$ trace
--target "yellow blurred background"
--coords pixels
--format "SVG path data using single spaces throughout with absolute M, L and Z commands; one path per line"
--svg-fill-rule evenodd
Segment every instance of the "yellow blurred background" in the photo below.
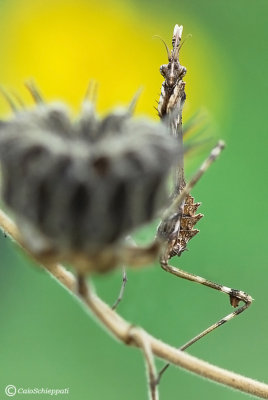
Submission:
M 129 3 L 106 1 L 68 0 L 31 0 L 21 1 L 12 0 L 3 8 L 1 16 L 1 34 L 0 41 L 2 61 L 0 67 L 1 84 L 14 89 L 27 101 L 27 97 L 22 88 L 23 81 L 33 77 L 48 100 L 59 98 L 65 101 L 77 110 L 85 93 L 89 81 L 94 78 L 99 84 L 99 110 L 105 110 L 120 104 L 127 104 L 139 87 L 144 88 L 138 107 L 138 111 L 156 117 L 153 107 L 158 99 L 162 80 L 159 70 L 160 65 L 167 62 L 167 58 L 164 46 L 154 35 L 161 35 L 170 47 L 174 23 L 181 23 L 185 25 L 185 37 L 190 33 L 194 36 L 183 45 L 182 60 L 186 60 L 189 71 L 187 77 L 187 111 L 192 112 L 201 105 L 219 111 L 225 101 L 226 85 L 221 85 L 222 96 L 215 98 L 213 94 L 213 82 L 216 74 L 221 74 L 227 66 L 216 61 L 211 65 L 211 57 L 217 58 L 217 48 L 212 39 L 196 24 L 191 32 L 187 24 L 188 16 L 181 21 L 177 18 L 172 21 L 161 22 L 160 17 L 150 18 L 149 24 L 146 15 L 142 14 Z M 205 75 L 211 76 L 209 80 L 199 78 Z M 4 109 L 4 103 L 1 99 L 1 109 Z M 200 92 L 203 98 L 200 103 Z M 204 59 L 203 54 L 207 55 Z

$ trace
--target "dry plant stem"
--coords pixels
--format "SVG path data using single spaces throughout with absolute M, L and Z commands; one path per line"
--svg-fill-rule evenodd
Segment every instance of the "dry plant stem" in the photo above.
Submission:
M 148 377 L 149 387 L 150 400 L 159 400 L 158 388 L 157 387 L 157 373 L 153 355 L 150 343 L 146 335 L 144 335 L 144 331 L 142 329 L 134 327 L 130 332 L 131 336 L 143 351 L 146 364 Z
M 166 361 L 203 377 L 224 385 L 255 396 L 259 398 L 268 399 L 268 385 L 215 366 L 181 351 L 155 338 L 140 328 L 139 330 L 150 347 L 153 354 L 158 357 Z M 119 340 L 129 345 L 141 347 L 138 341 L 130 334 L 133 330 L 133 326 L 121 317 L 91 291 L 88 294 L 84 301 L 91 311 L 107 329 L 111 333 Z M 76 281 L 73 275 L 68 272 L 60 265 L 43 265 L 54 278 L 70 291 L 74 293 L 76 286 Z M 0 227 L 9 235 L 29 254 L 29 252 L 25 249 L 22 241 L 16 226 L 4 212 L 0 210 Z M 36 260 L 33 254 L 29 255 Z
M 14 240 L 15 240 L 34 261 L 40 264 L 40 260 L 33 255 L 33 254 L 29 252 L 27 248 L 25 247 L 21 237 L 15 223 L 0 209 L 0 228 Z M 62 285 L 71 291 L 74 291 L 76 287 L 76 281 L 72 274 L 58 264 L 48 264 L 44 266 Z
M 168 361 L 173 364 L 206 378 L 241 391 L 255 396 L 261 398 L 268 399 L 268 385 L 223 369 L 212 365 L 188 354 L 175 349 L 175 348 L 155 338 L 142 329 L 142 331 L 144 336 L 150 345 L 153 354 L 158 357 Z M 116 338 L 129 345 L 133 345 L 139 347 L 137 341 L 133 340 L 131 333 L 133 326 L 123 319 L 108 306 L 103 301 L 90 291 L 86 303 L 92 311 L 109 331 L 114 334 Z
M 150 400 L 159 400 L 158 389 L 156 382 L 157 382 L 157 373 L 152 352 L 150 343 L 148 340 L 147 336 L 141 328 L 129 326 L 127 341 L 124 343 L 129 344 L 134 341 L 135 343 L 143 352 L 148 374 L 149 392 Z M 78 275 L 78 291 L 81 298 L 89 307 L 92 310 L 91 301 L 92 297 L 89 288 L 86 283 L 84 276 Z M 97 314 L 94 314 L 97 315 L 99 319 L 101 317 Z M 124 269 L 124 277 L 125 275 L 125 271 Z

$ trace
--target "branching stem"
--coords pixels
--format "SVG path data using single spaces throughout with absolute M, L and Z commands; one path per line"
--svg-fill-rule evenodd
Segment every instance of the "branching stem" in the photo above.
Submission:
M 168 362 L 201 376 L 223 385 L 231 387 L 245 393 L 253 395 L 259 398 L 268 399 L 268 385 L 252 379 L 218 367 L 185 353 L 165 343 L 154 337 L 141 328 L 135 328 L 135 334 L 133 334 L 133 325 L 126 321 L 101 300 L 92 290 L 88 290 L 85 296 L 82 300 L 91 311 L 100 321 L 108 331 L 114 335 L 114 337 L 128 345 L 132 345 L 141 348 L 142 351 L 146 353 L 148 369 L 150 374 L 154 374 L 154 367 L 151 361 L 151 353 L 160 358 Z M 53 264 L 53 265 L 44 263 L 43 267 L 60 283 L 67 289 L 76 295 L 76 278 L 62 266 Z M 28 253 L 35 261 L 39 262 L 34 255 L 30 253 L 25 247 L 15 224 L 4 212 L 0 210 L 0 227 Z M 146 343 L 146 348 L 143 344 Z M 141 344 L 141 337 L 143 338 Z

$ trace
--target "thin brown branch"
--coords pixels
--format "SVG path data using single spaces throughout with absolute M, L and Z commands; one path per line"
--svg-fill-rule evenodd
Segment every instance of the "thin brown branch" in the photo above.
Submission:
M 268 399 L 268 385 L 252 379 L 218 367 L 208 363 L 181 351 L 157 339 L 139 327 L 138 330 L 142 336 L 144 341 L 151 350 L 154 355 L 166 361 L 210 380 L 233 388 L 245 393 L 250 394 L 263 399 Z M 105 327 L 110 332 L 119 340 L 127 344 L 142 348 L 140 341 L 140 335 L 138 340 L 133 333 L 133 326 L 121 317 L 106 304 L 95 294 L 90 289 L 84 301 L 91 311 L 100 321 Z M 54 278 L 70 291 L 74 293 L 76 286 L 75 279 L 62 265 L 43 265 Z M 0 227 L 9 235 L 35 260 L 37 260 L 24 246 L 15 224 L 4 212 L 0 210 Z
M 134 327 L 130 330 L 129 334 L 140 348 L 143 350 L 145 362 L 146 364 L 148 377 L 148 381 L 150 400 L 159 400 L 159 396 L 157 384 L 157 372 L 152 351 L 151 346 L 146 334 L 144 336 L 144 330 L 139 328 Z

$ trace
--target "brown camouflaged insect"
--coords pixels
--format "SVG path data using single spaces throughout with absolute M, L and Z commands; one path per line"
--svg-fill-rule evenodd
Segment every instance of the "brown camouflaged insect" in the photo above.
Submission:
M 181 349 L 185 349 L 210 332 L 246 309 L 251 304 L 252 298 L 244 292 L 217 284 L 169 265 L 169 259 L 175 255 L 180 256 L 186 248 L 188 241 L 199 231 L 193 228 L 203 214 L 195 214 L 199 205 L 190 194 L 192 188 L 220 153 L 224 146 L 220 141 L 187 185 L 184 178 L 182 119 L 182 112 L 185 96 L 183 77 L 187 70 L 179 64 L 179 52 L 181 45 L 182 26 L 175 25 L 171 53 L 168 49 L 168 64 L 162 66 L 160 70 L 165 79 L 162 87 L 158 110 L 162 123 L 154 123 L 146 119 L 138 120 L 132 119 L 133 104 L 129 109 L 114 112 L 101 119 L 96 115 L 93 101 L 85 101 L 79 119 L 72 121 L 64 104 L 46 104 L 34 85 L 27 85 L 36 103 L 36 107 L 30 110 L 18 109 L 6 93 L 7 98 L 16 114 L 9 120 L 0 122 L 0 161 L 2 166 L 3 186 L 2 191 L 5 202 L 14 214 L 26 246 L 37 258 L 70 263 L 77 269 L 79 289 L 82 295 L 85 275 L 92 272 L 104 272 L 123 263 L 134 265 L 146 264 L 160 255 L 160 264 L 164 270 L 182 278 L 190 280 L 226 293 L 230 298 L 232 306 L 237 307 L 241 300 L 245 304 L 185 344 Z M 146 248 L 130 246 L 125 239 L 133 230 L 154 218 L 166 207 L 155 240 Z M 174 191 L 168 200 L 166 191 L 166 181 L 172 166 L 174 170 Z M 166 368 L 158 376 L 158 381 Z
M 165 44 L 168 57 L 168 64 L 160 66 L 160 72 L 165 79 L 162 85 L 160 99 L 158 105 L 158 113 L 161 119 L 169 117 L 170 131 L 180 145 L 180 154 L 174 175 L 174 187 L 172 197 L 173 201 L 171 206 L 167 211 L 158 228 L 158 238 L 167 244 L 162 252 L 160 260 L 161 267 L 166 271 L 178 277 L 192 281 L 206 286 L 224 293 L 229 296 L 231 305 L 237 309 L 214 324 L 180 347 L 180 350 L 184 350 L 212 331 L 233 318 L 249 307 L 252 302 L 252 297 L 243 291 L 234 289 L 218 284 L 196 275 L 184 271 L 169 265 L 169 260 L 175 256 L 180 256 L 187 249 L 187 243 L 200 231 L 194 228 L 195 224 L 204 216 L 201 214 L 195 214 L 201 203 L 196 203 L 190 193 L 191 189 L 218 155 L 220 150 L 224 148 L 224 144 L 220 141 L 217 147 L 213 149 L 209 157 L 202 165 L 190 182 L 186 185 L 184 174 L 183 144 L 182 111 L 186 97 L 185 90 L 185 83 L 182 78 L 186 75 L 186 68 L 180 65 L 179 58 L 179 52 L 183 43 L 181 40 L 183 27 L 176 25 L 173 32 L 172 43 L 172 50 Z M 166 364 L 159 373 L 157 382 L 158 384 L 163 373 L 168 368 L 169 364 Z M 240 307 L 238 307 L 241 300 L 244 304 Z

